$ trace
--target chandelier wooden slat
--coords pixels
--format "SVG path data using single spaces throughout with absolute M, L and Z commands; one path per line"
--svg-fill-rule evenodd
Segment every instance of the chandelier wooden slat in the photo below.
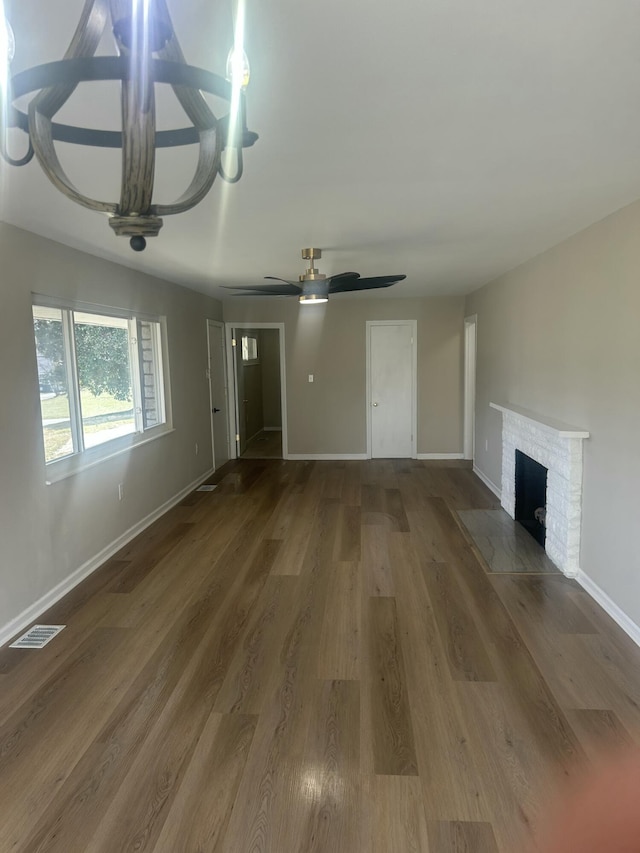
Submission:
M 229 182 L 239 181 L 243 170 L 242 148 L 252 146 L 259 136 L 247 129 L 244 93 L 232 82 L 218 75 L 187 64 L 173 28 L 166 0 L 86 0 L 76 31 L 62 60 L 34 67 L 10 77 L 6 126 L 22 129 L 28 136 L 27 154 L 16 160 L 8 154 L 5 127 L 0 139 L 0 153 L 11 165 L 26 165 L 35 156 L 52 183 L 71 200 L 90 209 L 107 214 L 115 234 L 129 237 L 132 248 L 138 252 L 146 247 L 146 238 L 159 234 L 163 216 L 181 213 L 197 205 L 209 192 L 217 175 Z M 83 194 L 67 176 L 56 151 L 56 142 L 122 149 L 120 200 L 102 201 Z M 53 119 L 73 94 L 79 83 L 100 80 L 120 81 L 122 130 L 100 130 L 57 123 Z M 156 148 L 170 148 L 198 143 L 198 160 L 191 183 L 175 202 L 161 204 L 154 202 L 155 158 Z M 192 125 L 180 129 L 157 131 L 155 86 L 159 83 L 169 84 Z M 112 28 L 118 56 L 99 56 L 95 53 L 109 24 Z M 228 114 L 217 117 L 202 92 L 217 96 L 229 105 Z M 228 174 L 221 164 L 224 149 L 235 151 L 235 170 Z M 35 91 L 26 113 L 15 107 L 18 99 Z

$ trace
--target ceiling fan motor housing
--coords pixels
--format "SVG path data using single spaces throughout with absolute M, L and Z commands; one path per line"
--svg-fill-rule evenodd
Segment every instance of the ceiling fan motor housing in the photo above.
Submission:
M 312 301 L 318 299 L 327 300 L 328 294 L 329 282 L 321 280 L 307 280 L 302 282 L 301 297 L 302 301 Z

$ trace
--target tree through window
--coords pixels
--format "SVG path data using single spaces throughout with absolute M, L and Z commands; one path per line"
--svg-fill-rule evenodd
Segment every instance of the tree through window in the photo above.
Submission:
M 166 422 L 162 364 L 161 321 L 104 314 L 35 304 L 33 311 L 46 463 L 82 453 L 115 440 L 151 429 Z

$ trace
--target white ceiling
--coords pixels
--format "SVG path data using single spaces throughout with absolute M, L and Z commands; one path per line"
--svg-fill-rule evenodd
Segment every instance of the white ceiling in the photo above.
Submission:
M 22 169 L 1 168 L 1 217 L 21 227 L 95 254 L 221 297 L 220 284 L 257 284 L 266 273 L 293 279 L 305 268 L 299 250 L 307 245 L 323 248 L 321 271 L 330 274 L 353 269 L 364 275 L 407 273 L 407 280 L 384 292 L 388 296 L 467 293 L 640 196 L 640 3 L 636 0 L 408 0 L 374 4 L 369 0 L 247 0 L 246 45 L 253 71 L 247 99 L 249 125 L 261 138 L 245 155 L 245 174 L 237 186 L 217 181 L 206 200 L 189 213 L 166 218 L 163 230 L 142 255 L 131 252 L 126 239 L 115 237 L 104 218 L 70 202 L 51 186 L 35 162 Z M 83 0 L 4 0 L 18 42 L 13 71 L 62 56 L 82 8 Z M 168 0 L 179 39 L 188 61 L 221 73 L 232 36 L 230 0 Z M 65 145 L 65 162 L 82 190 L 112 200 L 117 195 L 118 179 L 80 149 Z M 101 89 L 97 100 L 85 84 L 60 118 L 103 127 L 117 114 L 117 95 Z M 191 176 L 193 152 L 182 149 L 159 159 L 158 202 L 181 193 Z M 12 136 L 12 148 L 17 152 L 23 141 Z

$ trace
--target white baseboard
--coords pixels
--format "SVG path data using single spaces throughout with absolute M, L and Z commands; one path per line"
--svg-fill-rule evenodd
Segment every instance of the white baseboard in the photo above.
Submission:
M 479 469 L 478 469 L 474 463 L 473 468 L 473 473 L 495 494 L 498 499 L 501 499 L 501 490 Z
M 289 453 L 286 457 L 288 460 L 331 461 L 354 460 L 365 460 L 368 458 L 366 453 L 362 454 L 293 454 Z
M 288 454 L 286 458 L 290 460 L 366 460 L 371 458 L 364 452 L 359 454 Z M 457 453 L 445 454 L 431 453 L 429 454 L 417 454 L 415 458 L 419 460 L 432 460 L 463 459 L 463 454 Z
M 579 569 L 576 578 L 577 581 L 583 588 L 607 613 L 638 646 L 640 646 L 640 626 L 633 621 L 585 572 Z
M 0 628 L 0 647 L 22 631 L 94 571 L 104 564 L 107 560 L 190 493 L 215 472 L 211 469 L 199 477 L 139 522 L 133 526 L 87 561 L 47 593 L 9 622 Z
M 416 459 L 421 460 L 460 460 L 465 458 L 463 453 L 416 453 Z

